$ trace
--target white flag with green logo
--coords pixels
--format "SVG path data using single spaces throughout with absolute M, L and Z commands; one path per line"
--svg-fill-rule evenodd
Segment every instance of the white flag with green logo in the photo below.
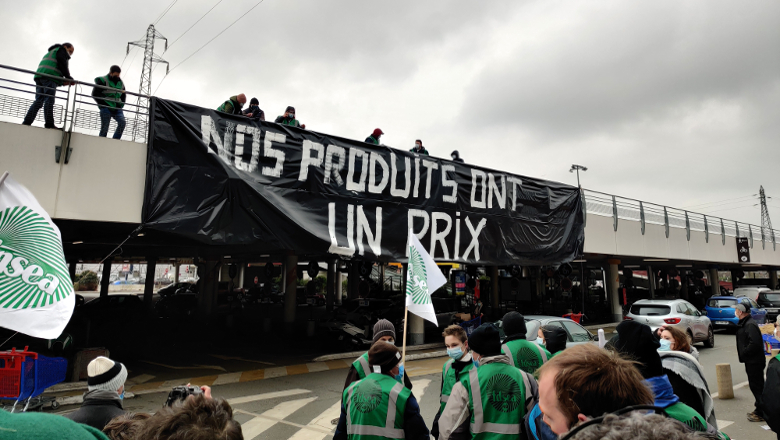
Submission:
M 75 302 L 72 283 L 64 256 L 60 231 L 34 197 L 28 190 L 5 173 L 0 176 L 0 326 L 39 338 L 52 339 L 58 338 L 71 318 Z
M 446 283 L 446 279 L 439 268 L 410 229 L 408 241 L 409 245 L 409 256 L 407 273 L 406 302 L 409 311 L 438 326 L 435 312 L 431 299 L 431 293 Z

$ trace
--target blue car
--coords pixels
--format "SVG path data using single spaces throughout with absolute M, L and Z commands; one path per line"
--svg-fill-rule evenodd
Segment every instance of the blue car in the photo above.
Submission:
M 713 296 L 707 301 L 706 308 L 707 315 L 715 328 L 730 328 L 735 329 L 739 320 L 735 315 L 735 310 L 732 306 L 742 303 L 750 308 L 753 319 L 760 325 L 766 322 L 767 311 L 759 306 L 754 300 L 744 297 L 739 298 L 731 296 Z

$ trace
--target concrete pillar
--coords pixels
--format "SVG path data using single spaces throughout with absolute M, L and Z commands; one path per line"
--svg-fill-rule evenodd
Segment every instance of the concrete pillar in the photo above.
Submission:
M 719 273 L 718 268 L 712 267 L 709 271 L 710 286 L 711 288 L 712 296 L 716 296 L 720 295 Z
M 687 279 L 686 272 L 684 271 L 680 271 L 680 295 L 681 299 L 688 300 L 689 300 L 688 280 Z
M 180 264 L 176 263 L 172 266 L 174 266 L 174 283 L 178 283 L 179 281 Z
M 360 263 L 356 261 L 352 261 L 349 266 L 348 277 L 348 282 L 347 293 L 349 299 L 355 299 L 359 297 L 359 284 L 360 280 L 359 269 L 359 265 Z
M 326 310 L 330 312 L 333 310 L 335 300 L 336 280 L 336 265 L 335 260 L 332 259 L 328 261 L 327 271 L 326 292 Z
M 494 317 L 498 316 L 500 307 L 499 288 L 499 273 L 498 266 L 490 267 L 491 288 L 490 297 L 491 315 Z
M 385 283 L 384 285 L 385 277 L 385 268 L 386 264 L 382 262 L 381 262 L 377 264 L 381 265 L 380 266 L 380 280 L 379 280 L 381 288 L 381 291 L 384 292 L 385 288 Z
M 210 260 L 200 262 L 197 266 L 198 284 L 198 315 L 203 318 L 210 318 L 213 314 L 216 308 L 217 300 L 218 282 L 221 265 L 218 261 Z
M 297 300 L 296 296 L 297 290 L 297 272 L 298 258 L 295 254 L 289 253 L 286 258 L 285 263 L 286 284 L 285 291 L 284 318 L 284 322 L 289 331 L 292 327 L 295 320 L 297 305 Z
M 767 272 L 769 272 L 770 287 L 774 290 L 778 290 L 780 287 L 778 284 L 778 270 L 776 269 L 771 269 Z
M 153 303 L 154 283 L 155 279 L 157 259 L 153 258 L 147 258 L 147 266 L 145 284 L 143 298 L 144 303 L 144 307 L 149 313 L 153 308 Z
M 100 297 L 104 297 L 108 295 L 108 291 L 110 282 L 111 268 L 111 260 L 106 260 L 103 264 L 103 269 L 100 287 Z
M 408 332 L 409 330 L 409 334 L 408 345 L 420 345 L 424 343 L 424 319 L 412 313 L 408 313 L 409 325 Z
M 716 373 L 718 389 L 718 398 L 722 400 L 734 398 L 734 394 L 730 364 L 726 363 L 719 364 L 716 364 Z
M 239 264 L 238 275 L 238 282 L 237 287 L 242 288 L 244 288 L 245 275 L 246 263 L 243 263 L 243 262 Z
M 656 279 L 652 266 L 648 265 L 646 269 L 647 271 L 648 278 L 648 282 L 650 297 L 652 299 L 656 298 L 655 297 Z
M 612 318 L 613 322 L 621 322 L 623 318 L 622 308 L 620 303 L 619 280 L 618 265 L 620 264 L 620 260 L 611 259 L 607 261 L 606 274 L 606 281 L 607 285 L 606 288 L 608 297 L 612 310 Z
M 70 279 L 71 279 L 71 282 L 74 282 L 76 273 L 76 268 L 77 264 L 75 261 L 71 261 L 68 266 Z
M 335 288 L 335 304 L 340 305 L 342 304 L 343 296 L 343 288 L 344 274 L 337 269 L 334 288 Z

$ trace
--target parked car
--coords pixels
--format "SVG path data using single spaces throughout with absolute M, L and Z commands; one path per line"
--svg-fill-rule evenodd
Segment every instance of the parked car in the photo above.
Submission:
M 766 316 L 767 321 L 771 320 L 776 322 L 778 315 L 780 312 L 780 291 L 760 291 L 758 297 L 757 302 L 759 306 L 765 309 L 767 313 Z
M 191 292 L 182 292 L 161 297 L 155 304 L 154 307 L 157 316 L 161 318 L 176 318 L 193 316 L 196 312 L 197 308 L 197 293 Z
M 180 282 L 171 284 L 163 288 L 158 291 L 158 295 L 161 297 L 165 297 L 170 296 L 175 294 L 188 293 L 197 293 L 197 284 L 189 282 Z
M 707 302 L 706 307 L 707 315 L 715 328 L 736 329 L 740 318 L 736 318 L 734 306 L 740 303 L 744 304 L 750 308 L 752 317 L 758 324 L 762 324 L 766 322 L 767 311 L 759 306 L 756 302 L 751 299 L 746 297 L 724 296 L 711 297 Z
M 527 328 L 526 339 L 529 341 L 533 341 L 537 338 L 540 327 L 548 325 L 560 326 L 567 332 L 567 348 L 577 345 L 597 341 L 597 336 L 592 333 L 579 324 L 570 319 L 561 317 L 536 315 L 524 316 Z M 506 336 L 502 326 L 502 320 L 495 323 L 498 325 L 502 343 Z
M 686 333 L 692 343 L 703 342 L 705 347 L 712 348 L 715 342 L 711 320 L 687 301 L 680 299 L 674 300 L 639 300 L 632 305 L 625 319 L 632 320 L 649 325 L 653 331 L 662 326 L 673 326 Z
M 742 287 L 737 287 L 733 292 L 733 297 L 745 297 L 750 298 L 757 301 L 760 292 L 768 291 L 772 290 L 765 286 L 744 286 Z

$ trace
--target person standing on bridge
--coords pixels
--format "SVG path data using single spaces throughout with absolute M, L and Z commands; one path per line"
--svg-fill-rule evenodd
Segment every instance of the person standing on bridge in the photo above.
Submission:
M 54 104 L 57 87 L 72 84 L 72 78 L 69 71 L 69 61 L 74 51 L 74 46 L 70 43 L 52 45 L 39 64 L 34 79 L 36 86 L 35 100 L 29 109 L 23 121 L 23 125 L 31 126 L 42 106 L 44 111 L 45 128 L 57 129 L 54 123 Z
M 527 329 L 524 317 L 515 310 L 504 315 L 502 319 L 502 326 L 506 334 L 506 338 L 501 348 L 501 353 L 509 356 L 510 364 L 530 374 L 534 374 L 536 370 L 552 357 L 549 351 L 537 343 L 526 340 Z
M 366 138 L 364 142 L 375 145 L 380 145 L 380 141 L 379 141 L 381 137 L 384 133 L 380 128 L 376 128 L 369 137 Z
M 403 385 L 402 373 L 400 369 L 401 355 L 400 350 L 393 345 L 380 342 L 374 344 L 368 352 L 368 358 L 371 365 L 371 372 L 364 378 L 352 384 L 343 391 L 341 412 L 333 440 L 356 440 L 367 438 L 429 440 L 430 434 L 420 413 L 419 404 L 411 391 Z
M 379 319 L 373 328 L 373 334 L 372 347 L 378 343 L 383 343 L 395 346 L 395 327 L 391 322 L 385 319 Z M 353 383 L 366 377 L 371 372 L 372 367 L 369 361 L 369 356 L 368 352 L 362 355 L 355 360 L 349 370 L 344 389 L 348 387 Z M 401 365 L 401 369 L 404 377 L 404 384 L 408 389 L 412 390 L 412 384 Z
M 275 123 L 288 126 L 299 127 L 305 129 L 305 124 L 301 124 L 295 117 L 295 108 L 292 106 L 288 106 L 285 111 L 284 115 L 276 117 Z
M 101 77 L 95 78 L 95 84 L 106 88 L 93 87 L 92 96 L 96 102 L 100 109 L 101 128 L 99 134 L 100 137 L 106 137 L 108 130 L 111 118 L 116 120 L 117 126 L 112 139 L 120 139 L 125 128 L 126 121 L 122 109 L 126 100 L 125 87 L 120 77 L 121 69 L 118 65 L 111 66 L 108 75 Z
M 253 97 L 250 101 L 250 106 L 245 110 L 243 112 L 244 115 L 250 118 L 257 119 L 265 122 L 265 116 L 263 110 L 259 108 L 259 100 Z
M 755 398 L 755 410 L 747 414 L 747 419 L 752 422 L 764 422 L 762 415 L 762 395 L 764 388 L 764 370 L 766 366 L 766 360 L 762 335 L 757 323 L 752 318 L 750 309 L 744 302 L 733 306 L 735 314 L 739 320 L 736 335 L 736 343 L 739 362 L 744 363 L 749 383 L 749 387 Z
M 242 93 L 231 97 L 218 107 L 216 110 L 222 112 L 230 114 L 238 115 L 242 115 L 242 110 L 243 106 L 247 101 L 245 94 Z
M 411 152 L 419 154 L 429 155 L 429 152 L 424 148 L 421 140 L 417 139 L 415 142 L 415 146 L 409 151 Z

